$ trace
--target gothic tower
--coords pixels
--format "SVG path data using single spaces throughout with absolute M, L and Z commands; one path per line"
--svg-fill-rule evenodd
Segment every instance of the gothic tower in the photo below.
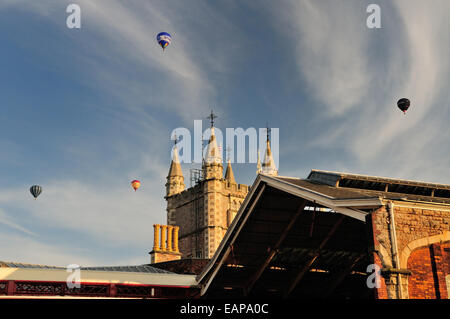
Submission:
M 219 245 L 228 228 L 232 222 L 248 192 L 248 186 L 236 183 L 230 160 L 227 164 L 227 169 L 224 178 L 222 152 L 217 143 L 214 128 L 214 120 L 215 116 L 212 112 L 209 117 L 211 121 L 210 136 L 203 161 L 202 168 L 202 178 L 196 181 L 196 184 L 187 189 L 184 189 L 183 179 L 177 151 L 175 149 L 166 187 L 167 193 L 166 197 L 167 203 L 167 223 L 171 226 L 179 226 L 179 248 L 182 258 L 204 258 L 208 259 L 212 257 Z
M 215 135 L 214 120 L 216 116 L 211 112 L 209 118 L 211 122 L 210 136 L 203 159 L 200 179 L 195 179 L 195 184 L 185 190 L 184 179 L 178 155 L 178 151 L 175 145 L 166 185 L 167 217 L 167 226 L 160 226 L 173 231 L 175 238 L 179 239 L 177 248 L 173 253 L 173 246 L 168 245 L 171 241 L 167 238 L 167 245 L 171 254 L 181 253 L 181 258 L 201 258 L 210 259 L 218 247 L 228 228 L 231 224 L 249 190 L 249 186 L 236 183 L 230 159 L 227 160 L 225 176 L 223 174 L 223 166 L 222 151 L 219 147 Z M 278 172 L 273 159 L 269 137 L 270 128 L 267 128 L 267 134 L 266 147 L 262 164 L 258 153 L 257 174 L 277 176 Z M 175 255 L 160 256 L 155 253 L 154 260 L 165 258 L 175 259 Z M 165 242 L 165 238 L 161 237 L 161 242 Z

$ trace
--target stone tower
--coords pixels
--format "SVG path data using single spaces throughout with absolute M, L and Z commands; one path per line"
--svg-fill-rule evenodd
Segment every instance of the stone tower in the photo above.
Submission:
M 182 258 L 211 258 L 219 245 L 228 228 L 231 224 L 241 204 L 248 192 L 248 186 L 236 183 L 230 161 L 228 161 L 224 178 L 222 153 L 217 144 L 214 128 L 214 115 L 211 113 L 211 135 L 206 150 L 202 167 L 202 178 L 193 186 L 187 189 L 184 188 L 181 166 L 179 166 L 178 155 L 175 151 L 167 179 L 166 189 L 167 211 L 167 224 L 171 226 L 179 226 L 179 249 Z

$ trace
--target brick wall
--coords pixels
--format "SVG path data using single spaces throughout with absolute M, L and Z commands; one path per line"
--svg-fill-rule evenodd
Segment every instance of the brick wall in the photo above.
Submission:
M 375 289 L 374 294 L 374 298 L 377 299 L 389 299 L 385 280 L 381 275 L 380 277 L 380 287 L 379 289 Z M 374 253 L 373 259 L 373 263 L 379 266 L 381 270 L 382 266 L 382 263 L 380 258 L 378 254 Z
M 447 275 L 446 278 L 447 290 L 447 294 L 449 300 L 450 298 L 450 275 Z
M 409 298 L 413 299 L 417 298 L 424 299 L 444 299 L 448 297 L 448 290 L 446 280 L 446 276 L 450 274 L 449 270 L 450 258 L 450 253 L 446 252 L 444 248 L 450 248 L 450 244 L 445 245 L 435 244 L 430 245 L 430 246 L 417 249 L 412 252 L 408 260 L 408 268 L 412 273 L 409 279 L 408 285 L 409 287 Z
M 436 209 L 413 207 L 402 207 L 394 202 L 394 217 L 400 266 L 396 269 L 411 271 L 410 275 L 401 275 L 402 292 L 404 298 L 447 298 L 448 294 L 446 282 L 446 276 L 450 274 L 449 268 L 450 260 L 450 255 L 447 251 L 448 247 L 450 226 L 450 212 L 442 208 L 441 211 L 437 205 Z M 378 259 L 374 257 L 375 262 L 379 262 L 383 268 L 395 267 L 395 261 L 392 255 L 391 241 L 389 229 L 390 221 L 387 207 L 382 207 L 371 214 L 374 249 L 379 255 Z M 396 287 L 398 276 L 394 274 L 385 280 L 388 285 L 383 284 L 376 294 L 378 298 L 397 298 L 399 294 Z

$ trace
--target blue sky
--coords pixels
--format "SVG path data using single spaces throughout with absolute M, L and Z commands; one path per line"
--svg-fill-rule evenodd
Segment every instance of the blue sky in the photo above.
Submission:
M 415 1 L 306 0 L 256 1 L 130 1 L 108 0 L 50 1 L 0 0 L 0 242 L 0 260 L 60 265 L 116 265 L 148 263 L 153 241 L 153 223 L 166 223 L 164 187 L 170 161 L 170 132 L 177 127 L 193 128 L 194 120 L 205 119 L 212 108 L 219 117 L 215 125 L 222 129 L 272 126 L 280 129 L 279 174 L 304 178 L 313 168 L 427 181 L 450 184 L 450 115 L 448 86 L 450 78 L 450 4 L 447 0 Z M 239 183 L 251 184 L 255 177 L 255 164 L 233 164 L 235 175 Z M 381 29 L 366 28 L 367 6 L 376 2 L 381 8 Z M 71 2 L 81 6 L 81 29 L 68 29 L 66 8 Z M 154 38 L 159 31 L 171 32 L 174 41 L 163 53 Z M 413 104 L 405 117 L 396 107 L 396 100 L 407 96 Z M 34 201 L 28 191 L 32 184 L 43 185 L 43 194 Z M 142 181 L 141 189 L 133 193 L 129 183 L 136 178 Z M 183 164 L 187 184 L 190 165 Z

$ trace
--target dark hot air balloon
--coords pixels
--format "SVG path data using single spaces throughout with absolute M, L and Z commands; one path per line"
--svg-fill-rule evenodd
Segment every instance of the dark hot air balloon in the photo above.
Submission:
M 40 195 L 42 191 L 42 187 L 37 185 L 34 185 L 30 187 L 30 191 L 32 195 L 33 195 L 36 200 L 39 195 Z
M 397 103 L 398 108 L 406 114 L 406 112 L 408 109 L 410 105 L 410 100 L 406 98 L 401 98 Z

